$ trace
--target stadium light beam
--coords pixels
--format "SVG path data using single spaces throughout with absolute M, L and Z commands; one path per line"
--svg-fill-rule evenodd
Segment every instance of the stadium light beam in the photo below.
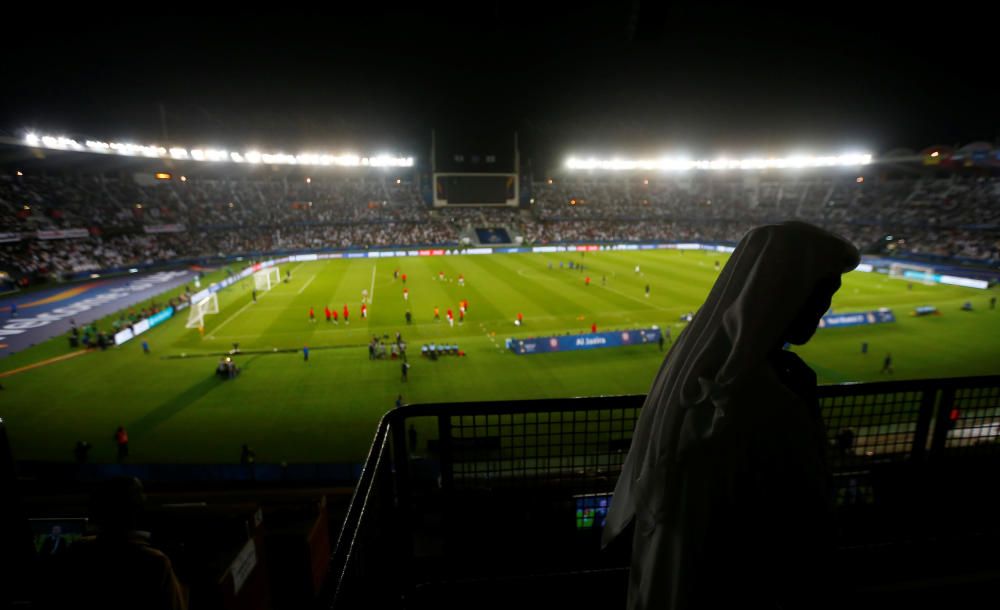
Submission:
M 667 172 L 681 172 L 693 170 L 716 171 L 738 170 L 747 171 L 770 169 L 791 169 L 863 166 L 872 163 L 872 155 L 865 153 L 846 153 L 848 154 L 819 156 L 799 155 L 777 158 L 758 158 L 736 159 L 721 157 L 715 159 L 691 160 L 674 157 L 666 157 L 658 159 L 624 159 L 618 158 L 606 159 L 569 157 L 564 164 L 567 169 L 573 171 L 579 170 L 622 171 L 648 170 Z
M 414 167 L 414 158 L 383 153 L 367 156 L 362 156 L 352 153 L 337 154 L 316 152 L 305 152 L 295 155 L 280 152 L 266 153 L 251 149 L 244 152 L 227 151 L 223 149 L 172 147 L 92 140 L 82 142 L 63 136 L 40 135 L 29 132 L 24 139 L 24 145 L 35 148 L 103 154 L 219 163 L 223 162 L 259 164 L 352 167 Z

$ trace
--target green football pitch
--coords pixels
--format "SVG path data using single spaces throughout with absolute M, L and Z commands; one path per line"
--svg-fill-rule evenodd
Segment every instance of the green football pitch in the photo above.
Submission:
M 130 431 L 130 462 L 235 463 L 243 442 L 252 445 L 260 462 L 362 462 L 379 417 L 393 406 L 399 393 L 407 403 L 448 402 L 645 393 L 664 355 L 653 345 L 518 357 L 504 350 L 504 339 L 567 332 L 661 326 L 676 338 L 683 328 L 680 316 L 699 308 L 718 272 L 714 264 L 725 256 L 697 251 L 651 251 L 337 260 L 282 265 L 281 274 L 291 270 L 292 279 L 251 300 L 252 278 L 219 292 L 220 314 L 206 316 L 205 334 L 184 327 L 187 312 L 145 334 L 153 353 L 144 356 L 139 341 L 34 368 L 4 378 L 0 404 L 17 459 L 70 460 L 77 439 L 92 442 L 92 461 L 114 461 L 113 432 L 120 423 Z M 833 301 L 834 310 L 846 312 L 891 307 L 899 321 L 882 325 L 820 330 L 809 344 L 796 349 L 817 372 L 821 383 L 879 380 L 883 356 L 892 352 L 896 379 L 1000 373 L 1000 310 L 989 310 L 988 299 L 999 292 L 893 281 L 880 274 L 850 273 Z M 393 338 L 398 330 L 409 346 L 409 381 L 402 382 L 399 361 L 368 359 L 367 343 L 373 334 Z M 60 337 L 0 361 L 0 371 L 9 371 L 68 353 L 67 341 Z M 245 353 L 235 358 L 243 373 L 233 381 L 222 381 L 212 374 L 220 356 L 236 341 Z M 418 356 L 423 343 L 456 343 L 468 356 L 448 356 L 434 361 Z M 323 306 L 341 309 L 350 307 L 350 325 L 325 322 Z M 911 317 L 908 313 L 921 304 L 938 306 L 941 316 Z M 367 321 L 359 315 L 363 289 L 373 298 Z M 409 301 L 404 301 L 402 282 L 392 277 L 396 269 L 408 276 Z M 470 302 L 465 324 L 456 323 L 461 299 Z M 583 272 L 559 267 L 571 260 L 586 265 Z M 444 318 L 448 307 L 456 313 L 454 328 Z M 974 312 L 960 311 L 963 302 L 972 301 Z M 518 312 L 524 315 L 524 327 L 513 325 Z M 412 310 L 413 324 L 405 324 L 405 309 Z M 307 363 L 300 349 L 306 345 L 312 350 Z M 307 317 L 310 306 L 316 309 L 316 322 Z M 861 355 L 861 342 L 869 343 L 869 354 Z M 440 307 L 441 321 L 434 320 L 433 308 Z

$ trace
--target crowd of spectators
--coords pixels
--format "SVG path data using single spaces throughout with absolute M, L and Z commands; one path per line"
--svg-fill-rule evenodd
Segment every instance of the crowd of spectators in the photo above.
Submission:
M 534 185 L 535 215 L 540 221 L 526 230 L 526 241 L 549 242 L 584 240 L 628 241 L 658 239 L 735 241 L 751 226 L 788 219 L 801 219 L 839 232 L 864 249 L 890 234 L 904 238 L 896 244 L 901 251 L 992 261 L 1000 261 L 1000 178 L 952 175 L 942 178 L 912 177 L 878 180 L 847 173 L 773 177 L 751 174 L 724 175 L 698 174 L 688 178 L 568 178 Z
M 502 227 L 529 245 L 576 241 L 736 241 L 750 226 L 797 217 L 839 232 L 865 249 L 891 233 L 902 238 L 895 245 L 905 251 L 997 262 L 1000 245 L 1000 178 L 951 175 L 943 177 L 915 175 L 892 179 L 867 178 L 839 171 L 775 175 L 751 173 L 721 174 L 701 173 L 673 177 L 609 176 L 566 176 L 533 184 L 530 208 L 431 208 L 425 204 L 415 176 L 391 174 L 305 177 L 248 175 L 140 180 L 134 176 L 68 173 L 0 176 L 0 268 L 17 274 L 64 275 L 167 261 L 283 251 L 358 248 L 403 245 L 457 245 L 472 238 L 476 227 Z M 43 239 L 38 232 L 75 230 L 71 237 Z
M 114 228 L 183 223 L 187 227 L 239 227 L 304 223 L 417 222 L 426 220 L 427 212 L 411 182 L 386 176 L 349 178 L 281 178 L 273 179 L 242 177 L 220 178 L 178 178 L 141 185 L 128 176 L 78 175 L 60 175 L 0 176 L 0 233 L 88 227 Z
M 876 180 L 850 174 L 769 177 L 756 174 L 724 175 L 701 174 L 686 178 L 571 178 L 539 183 L 534 186 L 537 217 L 542 220 L 599 219 L 645 220 L 660 219 L 700 220 L 717 219 L 764 221 L 774 216 L 805 218 L 815 221 L 847 221 L 855 223 L 892 222 L 901 226 L 933 226 L 1000 225 L 1000 178 L 950 176 L 946 178 L 907 178 Z

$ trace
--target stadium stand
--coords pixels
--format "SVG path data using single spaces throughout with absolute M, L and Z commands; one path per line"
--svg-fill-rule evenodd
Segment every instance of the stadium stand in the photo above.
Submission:
M 418 173 L 330 174 L 307 178 L 286 173 L 222 172 L 160 181 L 140 180 L 135 173 L 72 170 L 46 166 L 19 175 L 7 170 L 0 178 L 0 269 L 31 281 L 134 266 L 280 252 L 423 245 L 457 246 L 504 233 L 529 245 L 569 242 L 702 241 L 734 242 L 752 225 L 790 219 L 806 220 L 842 234 L 867 251 L 889 248 L 899 254 L 951 258 L 994 265 L 1000 263 L 1000 178 L 988 174 L 968 175 L 958 171 L 926 170 L 918 166 L 898 175 L 885 171 L 866 171 L 867 177 L 840 169 L 790 173 L 697 173 L 686 176 L 595 175 L 570 173 L 532 184 L 534 205 L 524 208 L 430 208 L 423 199 Z
M 533 185 L 539 222 L 529 229 L 529 241 L 550 242 L 581 240 L 632 241 L 654 239 L 655 231 L 663 231 L 661 239 L 700 239 L 733 240 L 753 225 L 793 218 L 805 220 L 844 234 L 860 247 L 867 247 L 886 234 L 906 235 L 903 251 L 997 262 L 1000 219 L 1000 180 L 995 177 L 907 177 L 892 179 L 866 179 L 840 171 L 808 177 L 702 176 L 685 180 L 626 177 L 581 178 L 573 177 Z M 636 224 L 655 220 L 657 229 Z

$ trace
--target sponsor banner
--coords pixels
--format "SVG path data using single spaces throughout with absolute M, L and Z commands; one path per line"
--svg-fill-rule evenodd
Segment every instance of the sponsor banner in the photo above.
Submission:
M 465 254 L 474 255 L 489 255 L 493 254 L 493 250 L 490 248 L 471 248 L 464 251 Z
M 180 233 L 185 231 L 186 229 L 185 225 L 177 223 L 170 224 L 148 225 L 144 226 L 144 232 L 148 234 L 169 233 Z
M 0 243 L 9 243 L 16 242 L 21 240 L 21 234 L 12 232 L 2 232 L 0 235 Z
M 150 324 L 148 319 L 144 319 L 139 321 L 132 325 L 132 330 L 134 335 L 136 336 L 145 332 L 150 329 Z
M 174 308 L 171 306 L 168 307 L 147 318 L 150 328 L 154 327 L 171 318 L 174 314 Z
M 213 291 L 207 288 L 193 294 L 190 298 L 190 302 L 195 304 L 199 303 L 211 295 Z
M 582 252 L 595 251 L 599 251 L 599 247 L 596 245 L 579 245 L 575 247 L 575 251 Z
M 117 333 L 114 337 L 116 345 L 120 345 L 134 338 L 173 317 L 175 311 L 173 307 L 168 307 L 153 315 L 132 325 L 130 329 L 125 329 Z
M 73 228 L 75 229 L 52 230 L 41 230 L 36 232 L 37 239 L 41 240 L 70 239 L 85 238 L 89 236 L 89 232 L 88 229 L 82 228 Z
M 966 287 L 980 289 L 989 289 L 989 281 L 948 275 L 941 275 L 936 277 L 939 283 Z
M 829 328 L 876 324 L 885 323 L 891 323 L 896 321 L 893 311 L 886 309 L 879 310 L 853 313 L 828 314 L 822 317 L 819 323 L 819 328 Z
M 930 272 L 926 272 L 914 270 L 904 270 L 902 274 L 904 278 L 922 281 L 931 281 L 938 282 L 940 277 Z
M 319 256 L 316 254 L 306 254 L 304 255 L 299 255 L 291 257 L 293 262 L 300 262 L 315 261 L 319 259 Z
M 537 253 L 552 253 L 557 252 L 557 248 L 554 246 L 537 246 L 531 248 L 532 252 Z
M 872 264 L 866 263 L 861 263 L 853 270 L 857 271 L 867 273 L 873 272 L 874 268 Z
M 989 289 L 989 282 L 985 280 L 933 273 L 914 270 L 904 270 L 902 274 L 904 278 L 920 281 L 932 281 L 936 283 L 966 287 L 980 289 Z
M 620 347 L 658 342 L 661 332 L 659 328 L 654 327 L 647 329 L 630 329 L 618 331 L 570 335 L 539 337 L 520 339 L 510 338 L 506 340 L 506 347 L 516 355 L 525 355 L 615 347 Z

